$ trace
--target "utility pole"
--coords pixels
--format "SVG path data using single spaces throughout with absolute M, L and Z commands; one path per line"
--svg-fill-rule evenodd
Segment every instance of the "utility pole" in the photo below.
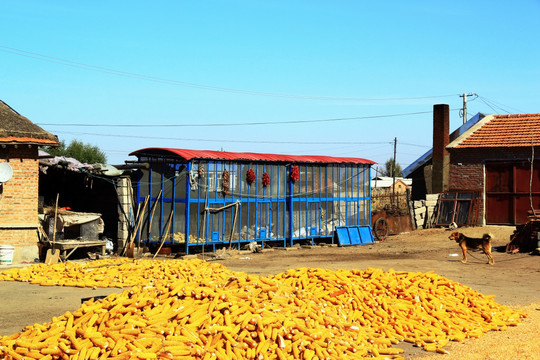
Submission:
M 464 125 L 467 121 L 467 96 L 477 96 L 477 94 L 475 93 L 470 93 L 468 94 L 464 93 L 460 95 L 459 96 L 463 98 L 463 106 L 462 111 L 463 123 Z
M 392 171 L 393 183 L 392 187 L 393 189 L 392 204 L 394 203 L 395 199 L 395 180 L 396 162 L 396 155 L 397 141 L 397 137 L 395 137 L 394 142 L 394 151 L 392 167 Z

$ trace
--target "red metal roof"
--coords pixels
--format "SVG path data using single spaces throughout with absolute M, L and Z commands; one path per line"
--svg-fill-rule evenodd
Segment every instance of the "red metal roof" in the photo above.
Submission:
M 161 155 L 167 156 L 174 155 L 188 161 L 196 159 L 217 160 L 242 161 L 257 161 L 274 162 L 297 163 L 337 163 L 360 164 L 375 164 L 375 162 L 367 159 L 350 157 L 340 157 L 313 155 L 291 155 L 269 154 L 242 152 L 232 152 L 205 150 L 194 150 L 166 148 L 145 148 L 130 153 L 130 155 L 138 156 Z
M 535 114 L 496 115 L 494 115 L 492 119 L 483 125 L 458 144 L 455 148 L 499 147 L 530 147 L 533 139 L 534 141 L 534 146 L 540 146 L 540 113 Z

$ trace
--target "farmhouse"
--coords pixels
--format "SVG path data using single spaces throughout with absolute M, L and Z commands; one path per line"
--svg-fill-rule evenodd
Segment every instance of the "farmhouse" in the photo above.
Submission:
M 527 215 L 531 208 L 540 209 L 540 146 L 540 114 L 516 114 L 514 115 L 493 115 L 487 116 L 470 129 L 447 146 L 451 158 L 449 170 L 449 189 L 468 189 L 483 193 L 480 209 L 484 222 L 491 225 L 500 224 L 506 224 L 515 225 L 527 222 Z
M 412 179 L 399 177 L 394 178 L 386 176 L 376 176 L 371 181 L 371 187 L 373 191 L 378 190 L 382 192 L 386 192 L 391 193 L 395 191 L 396 194 L 402 194 L 406 192 L 412 185 Z
M 346 227 L 345 242 L 355 243 L 372 240 L 370 225 L 370 172 L 373 161 L 360 158 L 243 153 L 162 148 L 148 148 L 135 151 L 130 154 L 137 156 L 140 162 L 149 163 L 149 169 L 143 169 L 137 183 L 137 201 L 143 209 L 147 207 L 148 220 L 141 224 L 141 240 L 152 243 L 183 244 L 187 254 L 192 246 L 210 245 L 214 250 L 218 245 L 247 243 L 255 241 L 263 246 L 270 241 L 289 248 L 296 242 L 332 237 L 336 229 Z
M 58 146 L 58 138 L 54 135 L 47 132 L 17 112 L 4 102 L 0 100 L 0 163 L 3 177 L 0 186 L 0 245 L 14 250 L 12 254 L 14 262 L 31 261 L 38 257 L 37 235 L 38 221 L 38 179 L 39 167 L 38 146 Z
M 475 222 L 481 225 L 516 225 L 526 223 L 529 211 L 540 208 L 540 114 L 485 115 L 479 114 L 455 132 L 453 137 L 449 137 L 449 112 L 448 105 L 434 105 L 434 119 L 433 148 L 430 159 L 429 152 L 404 170 L 404 176 L 413 178 L 413 197 L 418 195 L 418 189 L 415 196 L 414 185 L 424 183 L 427 193 L 444 193 L 446 197 L 454 197 L 452 213 L 459 213 L 459 206 L 468 207 L 469 216 L 476 216 Z

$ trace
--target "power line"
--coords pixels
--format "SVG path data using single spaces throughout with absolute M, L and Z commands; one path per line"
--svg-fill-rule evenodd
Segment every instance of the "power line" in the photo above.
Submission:
M 427 148 L 431 146 L 424 145 L 412 144 L 408 143 L 400 142 L 400 145 L 404 145 L 416 147 L 425 148 Z
M 485 99 L 491 102 L 492 103 L 497 104 L 503 106 L 507 108 L 513 109 L 519 113 L 524 113 L 524 112 L 514 107 L 513 107 L 506 105 L 503 104 L 494 100 L 490 99 L 488 99 L 484 97 L 484 99 Z
M 35 124 L 41 126 L 86 127 L 109 127 L 132 128 L 150 127 L 154 128 L 159 127 L 197 127 L 246 126 L 271 125 L 294 124 L 311 123 L 332 122 L 356 120 L 371 119 L 396 117 L 416 115 L 432 113 L 432 111 L 424 111 L 422 112 L 416 112 L 396 114 L 366 116 L 339 118 L 309 120 L 292 120 L 286 121 L 264 122 L 227 123 L 192 124 L 99 124 L 91 123 L 80 124 L 72 123 L 68 124 L 58 123 L 37 123 Z M 449 111 L 455 111 L 460 109 L 453 109 Z
M 508 114 L 512 113 L 510 112 L 498 105 L 501 105 L 505 107 L 509 107 L 505 105 L 492 100 L 488 99 L 484 97 L 479 96 L 480 100 L 482 101 L 493 110 L 496 112 L 499 112 L 494 108 L 497 108 Z M 519 111 L 518 112 L 522 113 L 522 112 L 515 108 L 512 109 Z
M 498 113 L 499 111 L 494 108 L 494 106 L 493 106 L 487 101 L 481 97 L 480 96 L 480 100 L 486 105 L 491 108 L 494 112 L 494 113 Z
M 345 97 L 321 96 L 292 94 L 276 93 L 260 91 L 255 91 L 214 86 L 175 80 L 135 73 L 103 67 L 51 56 L 23 50 L 2 45 L 0 45 L 0 51 L 15 55 L 71 67 L 118 76 L 172 85 L 215 91 L 249 95 L 272 97 L 301 99 L 314 100 L 347 101 L 401 101 L 412 100 L 429 99 L 456 96 L 454 94 L 413 97 L 397 97 L 375 98 Z
M 151 139 L 156 140 L 164 140 L 187 141 L 210 142 L 240 143 L 248 143 L 283 144 L 317 145 L 361 145 L 384 144 L 392 143 L 390 142 L 345 142 L 341 141 L 337 142 L 305 141 L 276 141 L 254 140 L 237 140 L 215 139 L 180 138 L 168 137 L 143 136 L 137 135 L 115 134 L 91 133 L 68 132 L 62 131 L 56 131 L 59 133 L 74 135 L 101 136 L 123 138 Z

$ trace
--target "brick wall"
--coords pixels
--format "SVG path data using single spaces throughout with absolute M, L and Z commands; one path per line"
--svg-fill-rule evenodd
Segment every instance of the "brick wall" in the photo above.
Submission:
M 0 245 L 11 245 L 15 247 L 14 262 L 33 260 L 37 255 L 37 233 L 36 229 L 38 224 L 38 178 L 39 173 L 38 150 L 35 145 L 9 145 L 0 147 L 0 162 L 7 162 L 13 170 L 13 178 L 1 185 L 0 194 Z

